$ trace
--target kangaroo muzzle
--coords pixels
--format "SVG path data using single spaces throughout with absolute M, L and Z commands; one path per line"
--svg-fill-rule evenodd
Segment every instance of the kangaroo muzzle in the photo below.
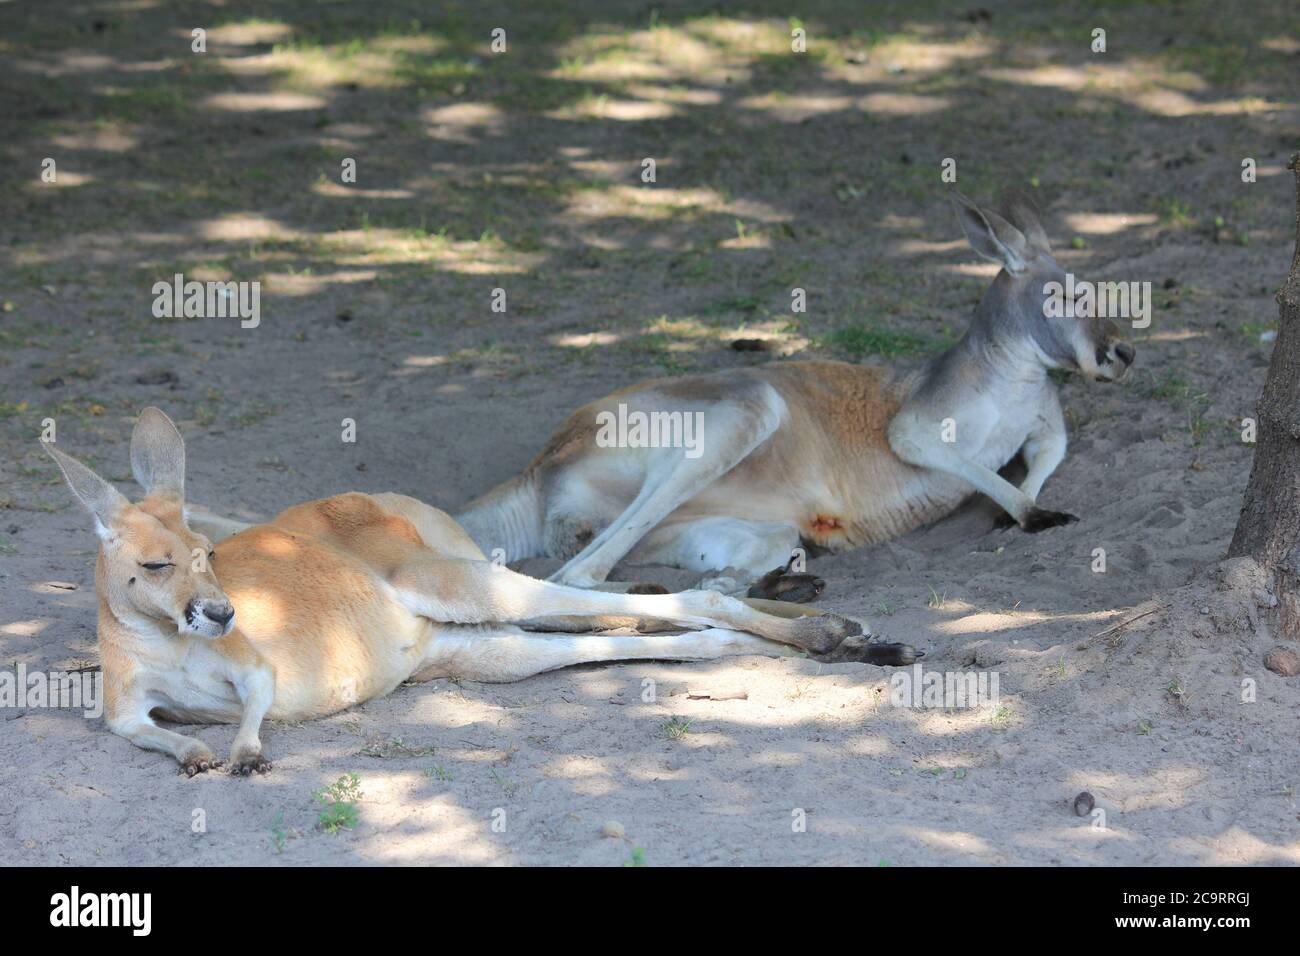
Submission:
M 1099 378 L 1111 381 L 1117 381 L 1123 378 L 1136 359 L 1136 349 L 1120 337 L 1120 329 L 1114 322 L 1107 320 L 1099 325 L 1099 339 L 1094 356 Z
M 220 637 L 229 634 L 233 628 L 235 611 L 228 599 L 194 599 L 187 604 L 184 615 L 184 631 L 211 637 Z

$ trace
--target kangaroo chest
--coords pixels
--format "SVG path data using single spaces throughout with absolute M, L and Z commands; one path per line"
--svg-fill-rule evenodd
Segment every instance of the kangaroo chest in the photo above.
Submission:
M 150 669 L 147 679 L 149 697 L 154 706 L 168 719 L 183 721 L 217 722 L 237 718 L 241 708 L 238 695 L 229 675 L 226 663 L 214 650 L 195 641 L 172 660 Z
M 1039 418 L 1045 403 L 1054 399 L 1044 386 L 1026 388 L 986 403 L 987 407 L 981 409 L 984 421 L 967 423 L 973 432 L 971 440 L 964 445 L 958 440 L 957 447 L 972 460 L 985 467 L 996 470 L 1005 465 L 1020 449 Z

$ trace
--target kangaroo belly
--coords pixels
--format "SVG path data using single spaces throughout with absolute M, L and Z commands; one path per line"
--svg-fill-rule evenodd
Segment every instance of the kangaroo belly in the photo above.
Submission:
M 719 514 L 756 521 L 781 521 L 795 526 L 803 542 L 834 551 L 878 543 L 894 538 L 953 511 L 971 492 L 961 481 L 942 474 L 909 466 L 884 450 L 848 462 L 807 460 L 797 469 L 771 467 L 759 449 L 754 461 L 745 461 L 680 509 L 681 516 Z
M 389 692 L 409 676 L 424 655 L 429 635 L 429 623 L 400 605 L 389 586 L 365 561 L 311 536 L 281 530 L 270 526 L 259 526 L 220 542 L 214 567 L 235 609 L 238 630 L 275 672 L 275 698 L 269 714 L 274 719 L 304 719 L 331 713 Z
M 833 550 L 880 542 L 903 533 L 951 509 L 963 498 L 962 489 L 899 460 L 888 444 L 887 429 L 908 385 L 888 370 L 831 362 L 781 363 L 755 370 L 780 392 L 788 411 L 779 429 L 744 460 L 684 506 L 683 512 L 723 514 L 756 521 L 783 521 L 796 527 L 803 541 Z

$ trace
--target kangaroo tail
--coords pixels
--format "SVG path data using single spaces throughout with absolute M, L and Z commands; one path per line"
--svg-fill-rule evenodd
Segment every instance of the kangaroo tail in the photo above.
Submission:
M 454 517 L 489 558 L 499 549 L 504 552 L 504 560 L 511 561 L 541 555 L 543 551 L 543 515 L 542 498 L 535 474 L 525 473 L 504 482 L 471 503 Z

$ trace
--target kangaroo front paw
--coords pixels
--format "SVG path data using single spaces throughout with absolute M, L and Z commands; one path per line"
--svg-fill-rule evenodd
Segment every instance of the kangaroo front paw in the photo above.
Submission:
M 1020 524 L 1021 528 L 1028 533 L 1037 533 L 1050 528 L 1057 527 L 1077 522 L 1079 517 L 1068 513 L 1051 511 L 1034 507 L 1029 510 Z
M 747 593 L 747 597 L 801 603 L 806 603 L 814 600 L 824 591 L 826 581 L 814 575 L 803 573 L 788 573 L 787 567 L 779 567 L 767 573 L 750 587 Z
M 220 768 L 224 763 L 215 757 L 206 747 L 201 745 L 190 749 L 180 760 L 180 772 L 189 777 L 193 777 L 197 774 Z
M 243 776 L 248 776 L 254 773 L 262 774 L 272 770 L 272 764 L 266 759 L 259 750 L 243 750 L 232 754 L 229 769 L 230 775 Z

